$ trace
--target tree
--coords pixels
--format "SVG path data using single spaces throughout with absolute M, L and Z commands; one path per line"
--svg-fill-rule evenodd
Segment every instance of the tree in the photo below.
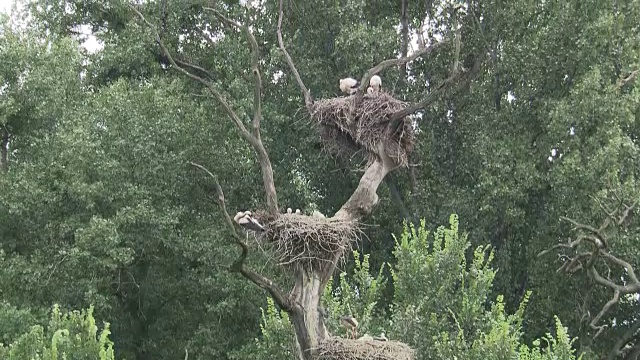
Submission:
M 54 305 L 51 312 L 51 317 L 46 330 L 40 325 L 33 325 L 29 331 L 22 334 L 7 347 L 0 343 L 0 354 L 3 359 L 13 360 L 24 359 L 38 359 L 51 360 L 73 358 L 108 360 L 115 360 L 113 345 L 109 338 L 109 323 L 105 323 L 99 334 L 93 315 L 93 306 L 85 311 L 62 312 L 59 306 Z
M 411 151 L 412 141 L 404 142 L 404 133 L 410 133 L 412 124 L 406 117 L 430 104 L 437 95 L 455 85 L 466 84 L 478 70 L 482 57 L 477 58 L 470 69 L 464 69 L 459 63 L 459 37 L 457 39 L 451 76 L 446 79 L 423 100 L 385 114 L 367 109 L 364 93 L 371 77 L 386 68 L 412 61 L 447 42 L 442 42 L 420 50 L 408 57 L 384 61 L 369 70 L 363 77 L 356 93 L 340 103 L 314 102 L 309 92 L 285 47 L 282 32 L 283 4 L 280 0 L 278 24 L 278 41 L 283 55 L 302 92 L 307 112 L 325 127 L 325 138 L 335 142 L 334 147 L 342 146 L 340 142 L 346 141 L 367 151 L 370 162 L 351 196 L 331 218 L 319 221 L 297 216 L 293 218 L 281 215 L 279 211 L 272 166 L 260 134 L 262 115 L 262 79 L 259 67 L 260 60 L 257 41 L 248 25 L 230 19 L 214 8 L 202 7 L 204 11 L 210 12 L 221 22 L 232 28 L 237 28 L 245 34 L 251 50 L 251 72 L 254 78 L 253 114 L 251 128 L 247 129 L 244 122 L 212 80 L 205 69 L 198 65 L 181 60 L 176 60 L 162 40 L 159 30 L 142 15 L 133 5 L 129 6 L 151 29 L 159 46 L 173 68 L 205 87 L 253 149 L 260 165 L 266 197 L 266 210 L 262 218 L 268 229 L 265 238 L 276 244 L 276 255 L 288 265 L 295 283 L 287 295 L 271 280 L 249 268 L 244 263 L 249 251 L 248 246 L 236 232 L 230 216 L 226 209 L 225 200 L 221 187 L 216 181 L 219 202 L 236 243 L 242 248 L 242 254 L 231 267 L 232 271 L 239 272 L 246 278 L 269 292 L 281 309 L 289 314 L 295 330 L 300 359 L 312 359 L 320 345 L 330 340 L 319 309 L 322 294 L 345 250 L 356 237 L 356 227 L 359 220 L 370 213 L 378 202 L 377 189 L 387 174 L 407 162 L 406 156 Z M 323 119 L 330 110 L 338 111 L 345 103 L 348 110 L 329 120 L 332 124 L 322 124 Z M 381 124 L 383 128 L 377 133 L 360 138 L 356 132 Z M 349 134 L 345 139 L 335 135 L 335 129 L 340 127 Z M 350 129 L 346 128 L 351 117 L 357 124 Z M 368 103 L 376 103 L 375 99 L 368 99 Z M 200 165 L 192 164 L 207 171 Z

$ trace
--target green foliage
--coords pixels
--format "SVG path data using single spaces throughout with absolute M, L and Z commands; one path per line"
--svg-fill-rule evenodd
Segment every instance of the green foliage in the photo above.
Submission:
M 584 357 L 581 355 L 576 358 L 573 346 L 576 339 L 571 339 L 566 328 L 562 324 L 560 320 L 557 316 L 554 316 L 555 320 L 556 330 L 555 338 L 552 334 L 547 333 L 545 337 L 534 341 L 532 349 L 523 344 L 519 349 L 518 358 L 520 360 L 539 360 L 546 359 L 561 360 L 559 359 L 568 360 L 581 359 Z
M 275 305 L 273 299 L 268 297 L 266 309 L 261 309 L 261 321 L 260 325 L 261 333 L 261 338 L 255 338 L 252 343 L 245 345 L 241 350 L 235 351 L 230 354 L 230 359 L 237 360 L 248 360 L 253 359 L 258 360 L 281 359 L 294 359 L 297 355 L 295 334 L 287 313 L 278 310 Z
M 109 338 L 110 333 L 109 323 L 105 323 L 99 334 L 93 315 L 93 307 L 82 311 L 61 312 L 58 305 L 53 305 L 51 317 L 46 329 L 40 325 L 33 325 L 28 332 L 21 335 L 12 343 L 6 346 L 0 343 L 0 356 L 4 359 L 10 360 L 39 359 L 45 360 L 84 359 L 115 360 L 113 343 Z
M 396 263 L 392 270 L 395 299 L 390 315 L 374 310 L 385 282 L 381 268 L 376 277 L 371 275 L 367 255 L 361 257 L 357 251 L 353 252 L 356 267 L 351 277 L 341 272 L 339 286 L 332 292 L 328 286 L 322 300 L 330 315 L 326 322 L 329 332 L 337 336 L 345 336 L 338 320 L 342 314 L 351 314 L 359 320 L 359 334 L 376 335 L 384 331 L 389 338 L 408 343 L 417 350 L 419 359 L 542 359 L 575 360 L 574 339 L 570 340 L 567 330 L 556 316 L 556 335 L 547 334 L 543 339 L 534 341 L 531 348 L 522 341 L 522 325 L 531 292 L 526 292 L 517 310 L 512 314 L 507 314 L 502 294 L 493 301 L 489 300 L 490 290 L 497 271 L 491 268 L 492 252 L 486 247 L 479 247 L 470 255 L 467 237 L 458 233 L 458 217 L 452 214 L 448 228 L 441 226 L 430 236 L 423 223 L 418 229 L 407 225 L 397 240 L 394 252 Z M 238 353 L 234 359 L 246 359 L 256 355 L 258 359 L 289 358 L 296 339 L 286 313 L 276 311 L 273 300 L 269 299 L 266 310 L 262 310 L 261 337 Z M 467 265 L 466 255 L 472 256 Z

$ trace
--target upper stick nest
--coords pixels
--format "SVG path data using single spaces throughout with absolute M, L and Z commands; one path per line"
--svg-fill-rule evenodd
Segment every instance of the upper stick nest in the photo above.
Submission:
M 398 165 L 408 165 L 408 156 L 414 147 L 414 132 L 413 125 L 407 116 L 395 132 L 388 129 L 390 116 L 406 107 L 406 103 L 396 99 L 384 91 L 377 94 L 364 95 L 359 105 L 354 110 L 355 96 L 351 96 L 317 100 L 312 107 L 311 118 L 317 122 L 321 130 L 321 137 L 327 149 L 338 156 L 346 152 L 349 156 L 361 149 L 366 150 L 369 163 L 376 160 L 379 142 L 383 144 L 386 154 Z
M 291 214 L 281 214 L 267 221 L 265 231 L 262 235 L 272 246 L 273 251 L 280 265 L 295 267 L 302 267 L 309 270 L 323 268 L 326 264 L 335 262 L 344 251 L 348 250 L 353 242 L 357 240 L 360 232 L 355 222 L 319 217 Z
M 322 342 L 318 347 L 318 360 L 411 360 L 415 359 L 415 351 L 405 344 L 397 341 L 389 341 L 367 340 L 362 339 L 356 340 L 333 337 Z

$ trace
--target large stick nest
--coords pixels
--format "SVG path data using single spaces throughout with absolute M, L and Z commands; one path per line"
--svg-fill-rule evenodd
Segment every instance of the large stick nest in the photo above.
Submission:
M 266 219 L 265 232 L 261 235 L 271 246 L 276 258 L 280 265 L 296 268 L 301 267 L 308 270 L 315 269 L 322 269 L 328 264 L 336 262 L 343 253 L 350 248 L 353 242 L 357 241 L 360 231 L 355 222 L 329 218 L 290 214 L 281 214 L 273 218 Z
M 322 342 L 317 348 L 318 360 L 411 360 L 415 359 L 415 351 L 405 344 L 397 341 L 388 341 L 368 340 L 360 339 L 356 340 L 333 337 Z
M 320 126 L 320 134 L 326 149 L 336 155 L 351 155 L 359 150 L 365 149 L 369 163 L 375 160 L 378 155 L 378 144 L 383 143 L 386 154 L 399 165 L 408 165 L 408 156 L 413 149 L 414 143 L 414 132 L 413 125 L 408 117 L 404 119 L 395 131 L 388 129 L 390 116 L 406 107 L 407 103 L 401 101 L 384 92 L 364 95 L 359 105 L 354 108 L 355 96 L 351 96 L 318 100 L 314 104 L 311 113 L 311 118 Z

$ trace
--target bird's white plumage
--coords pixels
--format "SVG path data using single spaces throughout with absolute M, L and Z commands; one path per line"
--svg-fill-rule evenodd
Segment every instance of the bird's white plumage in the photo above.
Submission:
M 354 78 L 346 77 L 348 78 L 340 79 L 340 90 L 345 93 L 352 94 L 356 92 L 359 85 L 357 80 L 353 79 Z
M 291 214 L 292 213 L 292 209 L 291 208 L 287 208 L 287 214 Z
M 251 215 L 251 211 L 246 211 L 244 212 L 238 212 L 234 217 L 234 221 L 239 225 L 244 228 L 248 230 L 255 231 L 264 231 L 264 227 L 255 219 Z
M 296 215 L 300 215 L 301 213 L 300 209 L 296 209 L 295 212 Z
M 371 86 L 367 88 L 367 93 L 369 94 L 373 94 L 374 92 L 373 88 Z
M 316 210 L 314 212 L 313 210 L 312 217 L 322 218 L 325 218 L 325 215 L 320 212 Z
M 374 91 L 376 92 L 380 91 L 382 83 L 380 76 L 376 75 L 375 75 L 371 77 L 370 81 L 370 85 L 373 90 Z

